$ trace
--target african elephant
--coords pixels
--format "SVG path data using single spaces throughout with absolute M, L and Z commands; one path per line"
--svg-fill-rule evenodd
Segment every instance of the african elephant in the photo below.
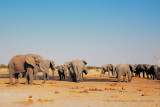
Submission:
M 137 76 L 141 77 L 140 76 L 141 71 L 143 74 L 143 78 L 145 78 L 145 72 L 147 76 L 148 79 L 149 77 L 149 72 L 151 65 L 147 64 L 138 64 L 136 68 L 136 76 Z
M 105 64 L 102 66 L 102 70 L 100 76 L 104 75 L 102 76 L 104 76 L 105 72 L 108 72 L 108 76 L 110 76 L 110 70 L 112 73 L 112 75 L 115 75 L 115 66 L 112 64 Z
M 129 64 L 120 64 L 116 66 L 117 80 L 119 83 L 120 81 L 121 75 L 123 75 L 123 82 L 125 82 L 126 75 L 128 75 L 128 82 L 131 82 L 133 73 L 135 71 L 135 67 L 133 65 Z
M 160 70 L 158 66 L 156 65 L 152 65 L 150 68 L 150 73 L 149 71 L 150 75 L 154 76 L 153 77 L 153 81 L 155 78 L 159 79 L 159 74 Z
M 69 69 L 70 65 L 69 67 L 70 61 L 66 61 L 68 62 L 64 62 L 63 66 L 67 76 L 67 72 L 70 73 L 69 71 Z M 71 80 L 70 74 L 69 75 L 69 76 Z
M 46 79 L 49 80 L 49 71 L 50 67 L 52 71 L 52 75 L 54 79 L 54 76 L 55 64 L 53 60 L 44 60 L 44 70 Z M 38 71 L 39 71 L 41 70 L 37 68 L 39 67 L 35 67 L 34 72 L 35 70 L 35 72 L 34 76 L 36 80 L 38 79 L 37 75 Z
M 74 82 L 79 81 L 83 81 L 83 71 L 87 76 L 88 71 L 86 67 L 87 62 L 85 60 L 75 59 L 77 60 L 72 60 L 70 64 L 69 63 L 70 68 L 69 66 L 69 72 L 71 73 L 69 73 L 72 80 L 72 81 L 76 81 Z
M 18 77 L 20 73 L 25 74 L 26 74 L 27 78 L 26 80 L 26 84 L 28 84 L 33 85 L 33 81 L 34 67 L 37 65 L 43 72 L 44 74 L 44 60 L 42 56 L 33 54 L 27 54 L 25 55 L 17 55 L 15 56 L 9 61 L 8 66 L 9 70 L 10 84 L 13 84 L 13 77 L 15 74 L 15 83 L 19 83 Z M 44 80 L 43 84 L 44 82 L 45 84 L 45 77 L 43 74 Z
M 58 68 L 58 72 L 60 80 L 65 80 L 65 78 L 67 74 L 68 73 L 64 70 L 64 66 L 62 65 L 61 64 Z

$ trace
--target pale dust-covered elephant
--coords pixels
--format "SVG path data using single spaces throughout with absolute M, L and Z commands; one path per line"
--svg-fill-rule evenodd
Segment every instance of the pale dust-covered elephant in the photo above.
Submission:
M 17 55 L 15 56 L 9 61 L 8 66 L 9 70 L 10 84 L 13 84 L 13 76 L 15 76 L 15 83 L 19 83 L 18 77 L 20 73 L 24 74 L 28 77 L 26 79 L 26 84 L 27 84 L 33 85 L 33 79 L 34 69 L 37 65 L 43 72 L 44 74 L 44 60 L 42 56 L 33 54 L 27 54 L 25 55 Z M 44 80 L 43 84 L 44 82 L 45 84 L 45 76 L 43 76 Z
M 131 82 L 133 73 L 135 71 L 135 67 L 133 65 L 129 64 L 120 64 L 116 66 L 117 80 L 119 82 L 120 82 L 121 74 L 123 77 L 123 81 L 124 83 L 127 75 L 128 77 L 128 82 Z
M 108 71 L 108 76 L 110 76 L 110 70 L 112 73 L 112 75 L 115 75 L 115 68 L 114 64 L 104 64 L 102 67 L 100 76 L 104 76 L 106 71 L 107 73 Z
M 69 66 L 69 72 L 71 73 L 69 73 L 72 80 L 72 81 L 76 81 L 74 82 L 79 81 L 83 81 L 83 71 L 87 76 L 88 71 L 86 67 L 87 62 L 85 60 L 75 59 L 77 60 L 72 60 L 70 64 L 69 63 L 70 68 Z

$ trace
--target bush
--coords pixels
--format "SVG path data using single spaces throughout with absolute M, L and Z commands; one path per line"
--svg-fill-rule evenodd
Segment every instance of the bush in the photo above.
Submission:
M 3 64 L 2 65 L 1 63 L 0 68 L 8 68 L 8 66 Z
M 89 66 L 87 66 L 87 69 L 101 69 L 101 67 Z

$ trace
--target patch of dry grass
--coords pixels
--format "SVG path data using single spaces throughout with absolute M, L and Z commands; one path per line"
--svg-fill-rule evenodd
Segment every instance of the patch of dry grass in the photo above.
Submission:
M 9 69 L 8 71 L 8 68 L 0 68 L 0 73 L 8 73 Z

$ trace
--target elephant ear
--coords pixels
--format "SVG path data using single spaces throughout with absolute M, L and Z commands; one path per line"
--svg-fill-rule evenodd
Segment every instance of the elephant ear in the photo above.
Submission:
M 134 70 L 134 69 L 133 65 L 129 65 L 129 67 L 132 73 Z
M 54 61 L 50 61 L 50 67 L 55 70 L 55 65 Z
M 81 60 L 83 61 L 86 66 L 87 64 L 88 63 L 84 60 Z
M 33 56 L 29 56 L 31 55 L 27 56 L 25 62 L 26 60 L 26 63 L 33 66 L 34 68 L 36 66 L 35 59 L 34 60 Z

